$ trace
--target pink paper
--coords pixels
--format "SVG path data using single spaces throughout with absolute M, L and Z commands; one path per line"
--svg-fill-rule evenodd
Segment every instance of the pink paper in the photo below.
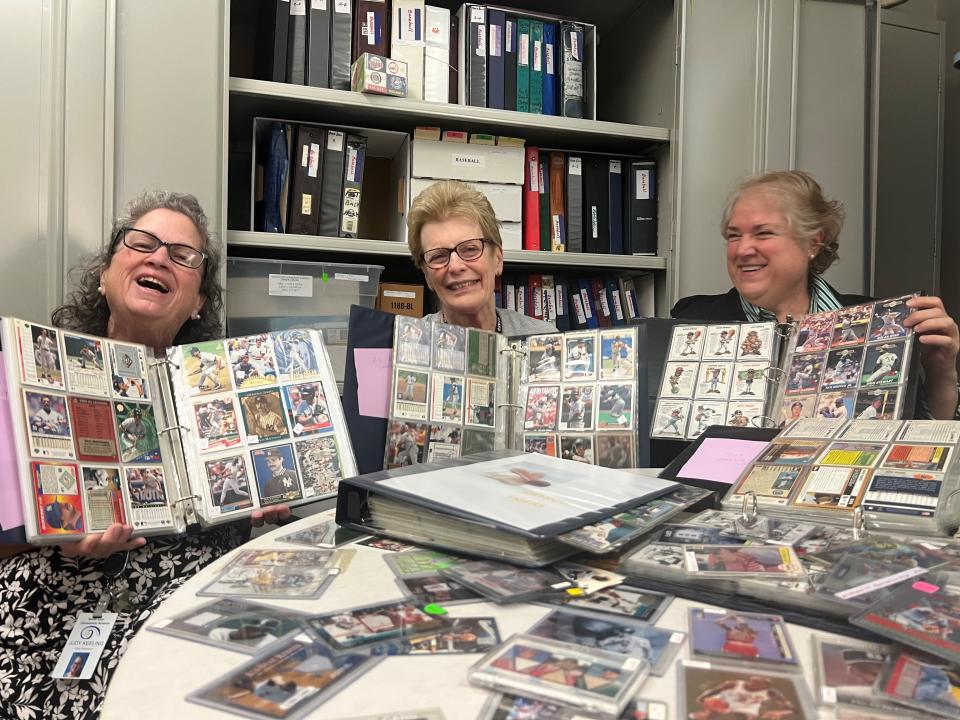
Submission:
M 371 417 L 384 418 L 389 417 L 392 364 L 392 350 L 388 348 L 354 348 L 354 358 L 358 387 L 358 406 L 360 415 Z
M 927 582 L 923 581 L 917 581 L 912 584 L 913 589 L 926 593 L 930 594 L 938 592 L 940 588 L 937 586 Z
M 17 462 L 4 365 L 3 354 L 0 351 L 0 529 L 7 530 L 24 525 L 19 482 L 19 470 Z
M 680 477 L 732 484 L 737 481 L 745 468 L 759 456 L 768 445 L 765 441 L 713 438 L 706 438 L 679 472 Z

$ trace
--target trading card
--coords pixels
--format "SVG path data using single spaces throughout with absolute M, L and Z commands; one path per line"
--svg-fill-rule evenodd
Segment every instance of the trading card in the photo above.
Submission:
M 689 398 L 693 396 L 699 370 L 699 364 L 695 362 L 681 362 L 676 361 L 666 363 L 664 367 L 664 373 L 660 391 L 660 396 L 682 398 Z
M 741 362 L 734 365 L 733 383 L 730 395 L 731 399 L 744 399 L 763 400 L 766 395 L 767 382 L 765 372 L 769 363 L 761 362 Z
M 806 354 L 794 356 L 791 360 L 791 364 L 787 374 L 787 383 L 785 391 L 786 395 L 797 395 L 809 392 L 815 392 L 819 387 L 824 367 L 824 354 Z
M 91 394 L 108 397 L 110 388 L 109 378 L 107 371 L 102 340 L 73 335 L 64 331 L 63 335 L 67 384 L 70 392 Z
M 330 571 L 336 566 L 336 556 L 332 550 L 246 550 L 237 554 L 218 577 L 196 594 L 203 596 L 237 596 L 294 599 L 316 598 L 322 592 L 333 577 Z
M 600 370 L 600 380 L 633 379 L 635 372 L 635 331 L 631 328 L 620 328 L 613 330 L 604 330 L 600 332 L 601 359 Z
M 827 350 L 830 346 L 832 341 L 832 335 L 836 319 L 836 314 L 833 310 L 804 316 L 801 318 L 794 346 L 794 352 L 799 353 Z
M 765 427 L 770 425 L 764 421 L 768 419 L 764 414 L 764 402 L 740 401 L 734 401 L 727 404 L 725 425 L 736 427 L 746 427 L 750 426 L 759 427 Z
M 327 401 L 322 384 L 317 382 L 292 385 L 283 387 L 288 413 L 288 422 L 293 433 L 297 437 L 318 433 L 331 432 L 333 428 Z
M 943 474 L 911 470 L 899 470 L 882 467 L 874 471 L 862 499 L 861 504 L 865 512 L 874 512 L 896 514 L 917 517 L 933 517 L 937 508 L 944 478 Z
M 810 469 L 792 503 L 799 507 L 812 507 L 823 509 L 851 511 L 858 505 L 870 474 L 868 469 L 860 467 L 849 467 L 814 465 Z
M 684 439 L 691 406 L 690 401 L 665 399 L 661 398 L 657 403 L 653 422 L 651 426 L 651 437 L 671 437 L 679 439 Z
M 903 370 L 906 347 L 906 341 L 899 341 L 867 346 L 861 382 L 861 387 L 877 387 L 897 384 L 901 382 Z
M 907 541 L 879 535 L 867 535 L 859 539 L 850 538 L 847 542 L 840 538 L 832 541 L 827 549 L 819 550 L 809 554 L 806 559 L 826 567 L 832 567 L 847 555 L 864 555 L 882 559 L 886 554 L 894 558 L 912 558 L 923 549 Z M 922 554 L 930 555 L 932 552 Z
M 780 421 L 778 425 L 781 428 L 793 421 L 804 418 L 814 418 L 817 407 L 817 394 L 807 394 L 809 395 L 789 396 L 784 396 L 781 402 Z
M 683 571 L 685 567 L 685 557 L 686 547 L 679 545 L 671 545 L 653 542 L 641 547 L 629 555 L 630 562 L 637 565 L 644 566 L 670 568 Z
M 619 547 L 647 532 L 666 518 L 680 511 L 683 507 L 660 498 L 652 501 L 644 505 L 569 532 L 559 536 L 559 540 L 594 553 L 606 553 Z
M 483 597 L 454 580 L 443 576 L 438 572 L 407 576 L 398 578 L 398 582 L 405 593 L 415 598 L 417 603 L 422 606 L 433 603 L 444 605 L 483 601 Z
M 89 532 L 105 532 L 113 523 L 126 524 L 127 520 L 121 485 L 119 469 L 105 466 L 82 466 L 81 470 L 85 503 Z
M 364 540 L 357 541 L 356 545 L 361 545 L 389 552 L 400 552 L 417 549 L 415 546 L 396 540 L 384 537 L 375 536 Z
M 834 349 L 827 354 L 821 385 L 821 392 L 854 389 L 858 387 L 862 368 L 864 350 L 863 346 L 848 348 Z
M 171 509 L 168 503 L 168 496 L 162 467 L 123 467 L 126 495 L 129 502 L 129 521 L 136 530 L 166 528 L 174 526 Z
M 478 720 L 584 720 L 593 717 L 576 708 L 545 700 L 525 697 L 519 695 L 491 693 Z M 667 720 L 668 715 L 667 705 L 663 702 L 633 699 L 620 716 L 625 720 Z
M 322 497 L 336 494 L 342 472 L 336 439 L 333 435 L 313 437 L 294 443 L 303 489 L 304 497 Z
M 733 360 L 738 340 L 739 325 L 707 325 L 704 351 L 702 357 L 703 361 Z
M 529 358 L 529 365 L 528 374 L 530 383 L 539 383 L 561 380 L 563 340 L 563 334 L 554 335 L 539 335 L 528 338 L 527 343 Z
M 87 532 L 83 509 L 77 465 L 70 463 L 64 463 L 45 461 L 33 461 L 31 465 L 31 469 L 37 514 L 37 529 L 39 534 L 47 536 L 80 535 Z
M 66 396 L 48 392 L 35 392 L 23 389 L 23 400 L 29 435 L 29 451 L 32 456 L 45 458 L 76 459 L 76 452 L 73 441 L 73 434 L 68 414 Z
M 678 679 L 679 707 L 677 717 L 695 720 L 719 720 L 723 719 L 752 720 L 814 720 L 819 717 L 801 676 L 768 672 L 760 668 L 737 669 L 700 662 L 678 663 Z
M 463 430 L 460 425 L 452 425 L 430 424 L 429 442 L 427 446 L 427 462 L 448 458 L 459 457 L 460 453 Z
M 143 348 L 139 346 L 129 345 L 108 341 L 108 346 L 112 379 L 113 396 L 120 399 L 142 400 L 149 399 L 150 395 L 149 385 L 146 376 L 146 361 Z
M 421 319 L 402 316 L 396 316 L 396 363 L 430 367 L 430 358 L 432 323 Z
M 812 463 L 825 446 L 824 442 L 812 440 L 792 440 L 786 441 L 776 440 L 757 458 L 756 463 L 782 465 L 804 465 Z
M 542 434 L 534 433 L 524 433 L 523 439 L 524 443 L 524 452 L 541 454 L 553 457 L 559 457 L 558 443 L 557 436 L 551 433 Z
M 466 413 L 465 422 L 472 425 L 477 425 L 491 428 L 495 426 L 497 386 L 496 381 L 476 379 L 467 377 Z
M 678 325 L 673 328 L 668 360 L 693 361 L 699 361 L 703 353 L 706 326 L 698 326 Z
M 467 334 L 467 373 L 474 375 L 479 375 L 489 378 L 496 378 L 498 347 L 497 334 L 484 331 L 470 327 Z
M 571 430 L 592 430 L 594 426 L 594 385 L 565 385 L 562 390 L 559 423 L 560 431 Z
M 659 498 L 668 502 L 682 506 L 684 509 L 697 503 L 705 499 L 711 495 L 714 491 L 708 489 L 691 486 L 677 485 L 674 489 Z
M 73 425 L 79 460 L 83 462 L 108 463 L 119 463 L 119 455 L 111 403 L 107 401 L 70 396 L 68 402 Z
M 21 379 L 23 383 L 43 386 L 48 385 L 54 389 L 65 390 L 63 367 L 59 342 L 59 331 L 17 320 L 15 324 L 19 345 L 19 352 Z
M 875 686 L 880 695 L 909 706 L 926 710 L 940 717 L 960 718 L 960 673 L 955 666 L 916 651 L 897 648 L 890 652 Z
M 204 643 L 247 654 L 258 654 L 268 648 L 301 632 L 300 618 L 304 615 L 295 611 L 253 603 L 240 598 L 221 598 L 173 616 L 157 621 L 147 628 L 152 631 Z
M 393 420 L 389 422 L 385 460 L 386 469 L 390 469 L 425 462 L 425 449 L 427 444 L 430 426 L 424 423 L 404 422 L 397 420 Z
M 496 620 L 492 617 L 459 617 L 442 619 L 439 626 L 423 631 L 412 629 L 404 629 L 401 636 L 403 640 L 409 644 L 409 655 L 465 654 L 484 653 L 502 642 Z
M 522 568 L 505 563 L 481 560 L 461 563 L 441 569 L 441 573 L 498 603 L 518 602 L 546 595 L 561 593 L 566 589 L 575 586 L 573 583 L 552 570 L 544 569 Z
M 233 455 L 204 462 L 208 491 L 208 502 L 215 515 L 225 514 L 231 512 L 252 507 L 253 502 L 247 468 L 242 455 Z
M 445 422 L 463 424 L 464 390 L 464 380 L 462 376 L 449 375 L 437 373 L 433 376 L 431 399 L 431 419 L 436 422 Z
M 384 560 L 394 573 L 400 577 L 419 575 L 427 573 L 434 573 L 442 569 L 465 562 L 465 559 L 435 550 L 423 549 L 417 549 L 384 556 Z
M 827 446 L 816 462 L 820 465 L 865 467 L 869 468 L 874 467 L 885 450 L 885 446 L 881 444 L 858 442 L 841 441 L 831 443 Z
M 873 309 L 873 303 L 866 304 L 843 308 L 837 311 L 837 316 L 834 326 L 832 338 L 832 348 L 859 345 L 864 343 L 870 327 Z
M 407 419 L 424 421 L 428 420 L 428 383 L 429 373 L 409 368 L 396 367 L 394 389 L 393 415 Z
M 304 626 L 311 634 L 337 651 L 344 650 L 400 637 L 404 631 L 427 630 L 440 624 L 436 619 L 419 608 L 410 599 L 364 606 L 311 616 L 304 619 Z
M 692 656 L 702 658 L 800 669 L 797 654 L 789 638 L 786 624 L 781 616 L 763 613 L 737 612 L 729 610 L 693 607 L 689 609 L 689 630 Z
M 335 654 L 322 645 L 288 641 L 235 669 L 220 678 L 187 696 L 187 700 L 228 712 L 258 718 L 272 718 L 282 720 L 302 717 L 312 708 L 322 703 L 354 678 L 376 663 L 378 659 L 359 654 Z
M 773 344 L 774 323 L 752 323 L 740 325 L 738 343 L 737 360 L 753 361 L 758 360 L 770 360 L 772 356 Z
M 632 657 L 595 649 L 581 648 L 570 644 L 532 636 L 514 635 L 489 653 L 470 669 L 468 677 L 472 683 L 503 690 L 535 695 L 564 702 L 575 706 L 584 707 L 618 717 L 650 670 L 648 665 Z
M 624 576 L 613 572 L 590 566 L 566 561 L 554 563 L 553 569 L 560 573 L 563 577 L 572 582 L 586 595 L 590 595 L 603 589 L 621 584 L 625 580 Z
M 766 543 L 792 546 L 818 531 L 818 526 L 812 524 L 786 521 L 763 517 L 756 518 L 749 522 L 745 522 L 739 514 L 733 521 L 732 534 L 740 538 L 761 540 Z
M 623 469 L 635 467 L 635 456 L 634 452 L 635 442 L 635 436 L 631 433 L 605 433 L 596 435 L 596 464 L 600 466 L 615 469 Z
M 560 387 L 555 385 L 532 385 L 528 388 L 524 419 L 524 430 L 556 431 L 559 414 Z
M 347 528 L 340 527 L 334 519 L 328 519 L 310 527 L 288 534 L 277 537 L 276 541 L 316 548 L 334 548 L 360 538 L 366 537 L 363 533 Z
M 720 528 L 714 527 L 689 525 L 685 524 L 665 524 L 660 526 L 655 538 L 655 542 L 670 544 L 689 545 L 721 544 L 740 545 L 744 544 L 744 540 L 724 534 Z
M 316 378 L 320 375 L 318 357 L 310 332 L 304 329 L 292 329 L 271 333 L 271 337 L 280 380 L 285 382 L 306 380 Z
M 275 389 L 264 389 L 239 394 L 238 398 L 242 412 L 248 444 L 252 445 L 289 438 L 289 431 L 285 419 L 287 414 L 282 403 L 280 392 Z
M 624 615 L 617 617 L 565 607 L 553 611 L 528 630 L 527 634 L 551 639 L 583 647 L 595 648 L 635 658 L 649 665 L 651 675 L 662 676 L 666 671 L 684 642 L 686 633 L 657 628 L 650 624 Z
M 709 427 L 713 425 L 723 425 L 728 417 L 727 403 L 706 401 L 697 399 L 692 402 L 691 411 L 691 417 L 688 424 L 686 436 L 687 439 L 694 439 Z M 741 415 L 736 417 L 738 422 L 740 417 L 744 417 L 741 410 Z
M 882 645 L 847 638 L 829 639 L 814 635 L 814 659 L 817 665 L 817 686 L 820 691 L 818 703 L 828 706 L 843 704 L 890 709 L 898 707 L 892 703 L 881 700 L 874 692 L 873 687 L 882 670 L 889 648 Z
M 890 300 L 875 302 L 869 337 L 870 341 L 890 340 L 905 337 L 910 333 L 909 329 L 904 327 L 902 323 L 913 310 L 906 305 L 907 300 L 912 299 L 913 294 Z
M 889 388 L 885 389 L 863 389 L 858 392 L 854 417 L 858 420 L 892 420 L 896 419 L 899 392 L 899 388 Z
M 844 423 L 836 423 L 819 415 L 814 418 L 804 418 L 792 421 L 781 433 L 778 437 L 783 439 L 792 438 L 821 439 L 829 439 L 837 435 L 844 426 Z
M 904 423 L 903 431 L 898 439 L 902 442 L 941 443 L 949 445 L 955 445 L 960 443 L 960 425 L 953 421 L 919 420 L 911 420 Z
M 564 336 L 564 355 L 563 380 L 595 380 L 597 376 L 596 359 L 596 345 L 597 337 L 593 332 L 587 333 L 569 333 Z
M 815 532 L 794 544 L 794 548 L 800 558 L 807 559 L 817 553 L 822 553 L 837 545 L 848 545 L 853 542 L 855 533 L 852 527 L 838 527 L 823 525 L 819 525 Z
M 464 373 L 465 365 L 466 329 L 460 326 L 438 323 L 434 325 L 433 336 L 432 367 L 436 370 L 459 373 Z
M 597 430 L 611 429 L 616 430 L 625 430 L 634 426 L 634 389 L 632 384 L 610 383 L 601 383 L 598 385 Z
M 854 416 L 856 404 L 856 391 L 844 392 L 835 392 L 820 393 L 817 402 L 817 408 L 816 412 L 817 418 L 825 418 L 831 420 L 846 420 Z
M 275 504 L 300 499 L 303 495 L 300 481 L 297 474 L 292 444 L 288 443 L 264 448 L 260 448 L 250 451 L 261 505 Z
M 241 441 L 238 424 L 238 420 L 233 397 L 228 395 L 218 398 L 209 397 L 203 400 L 193 402 L 193 408 L 197 431 L 198 446 L 201 452 L 220 450 L 239 445 Z
M 580 435 L 569 435 L 560 435 L 560 458 L 586 464 L 593 464 L 595 455 L 594 450 L 594 437 L 588 434 Z
M 944 445 L 921 445 L 897 443 L 890 446 L 881 463 L 884 468 L 895 468 L 899 469 L 932 472 L 942 472 L 949 466 L 952 455 L 952 448 Z
M 264 385 L 275 385 L 277 381 L 277 366 L 268 334 L 263 333 L 239 338 L 232 338 L 227 341 L 227 350 L 234 382 L 237 389 L 247 389 Z
M 461 450 L 461 455 L 469 455 L 493 450 L 495 445 L 495 433 L 491 431 L 469 428 L 464 428 Z
M 684 552 L 687 571 L 722 576 L 750 575 L 762 573 L 774 576 L 804 576 L 804 570 L 792 548 L 779 546 L 704 545 L 687 547 Z
M 114 402 L 113 407 L 119 440 L 121 463 L 143 463 L 154 462 L 158 463 L 162 461 L 159 440 L 159 434 L 152 405 L 123 402 Z
M 728 398 L 732 383 L 734 367 L 733 363 L 727 363 L 711 361 L 701 363 L 694 397 L 716 400 L 724 400 Z
M 182 347 L 182 371 L 187 383 L 190 394 L 194 395 L 233 389 L 230 370 L 227 356 L 223 341 L 208 341 Z

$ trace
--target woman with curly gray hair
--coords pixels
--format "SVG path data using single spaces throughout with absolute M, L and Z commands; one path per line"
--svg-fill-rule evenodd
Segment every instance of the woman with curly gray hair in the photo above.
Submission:
M 838 257 L 839 237 L 844 217 L 842 204 L 827 198 L 813 176 L 801 171 L 767 172 L 744 181 L 732 192 L 722 217 L 721 230 L 726 242 L 727 271 L 735 287 L 723 295 L 695 295 L 678 301 L 671 311 L 674 318 L 714 322 L 733 321 L 784 321 L 787 317 L 827 311 L 871 301 L 869 297 L 837 293 L 821 275 Z M 903 322 L 904 327 L 913 327 L 920 337 L 926 407 L 919 412 L 939 419 L 953 419 L 957 406 L 957 357 L 960 339 L 957 326 L 938 297 L 924 296 L 906 301 L 913 311 Z
M 0 547 L 0 709 L 0 717 L 97 717 L 111 675 L 128 641 L 164 599 L 203 566 L 247 540 L 248 528 L 232 523 L 194 535 L 150 540 L 132 537 L 133 526 L 115 523 L 104 533 L 85 536 L 81 541 L 36 547 L 28 545 Z M 162 349 L 170 345 L 219 337 L 222 290 L 218 278 L 219 250 L 210 233 L 206 217 L 194 196 L 157 191 L 136 198 L 114 225 L 109 246 L 79 270 L 79 284 L 66 303 L 53 312 L 53 323 L 60 327 Z M 118 616 L 99 662 L 89 680 L 61 680 L 50 677 L 80 612 L 93 612 L 102 598 L 112 598 Z M 271 512 L 273 520 L 290 514 L 286 507 Z M 251 522 L 262 525 L 265 516 L 260 512 Z

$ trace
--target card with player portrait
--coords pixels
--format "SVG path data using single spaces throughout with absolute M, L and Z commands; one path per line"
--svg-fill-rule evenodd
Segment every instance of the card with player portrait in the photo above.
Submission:
M 429 376 L 427 372 L 409 368 L 397 366 L 394 373 L 394 395 L 392 405 L 392 416 L 412 420 L 426 421 L 429 415 L 428 398 L 428 390 Z
M 733 381 L 734 367 L 733 363 L 709 361 L 701 363 L 694 396 L 698 398 L 709 400 L 726 400 L 729 396 L 731 386 Z
M 461 448 L 463 430 L 460 425 L 430 424 L 429 441 L 427 448 L 427 463 L 447 458 L 459 457 Z
M 804 418 L 813 418 L 816 412 L 818 397 L 815 393 L 792 396 L 786 396 L 782 398 L 778 426 L 782 428 L 793 421 Z
M 21 382 L 61 390 L 66 390 L 63 372 L 63 361 L 60 346 L 60 331 L 17 320 L 15 326 L 17 346 L 23 349 L 18 354 Z
M 557 435 L 552 433 L 524 433 L 523 437 L 524 445 L 524 452 L 541 454 L 555 457 L 559 456 L 558 442 Z
M 846 420 L 853 417 L 856 409 L 856 391 L 839 391 L 821 393 L 817 400 L 816 417 L 834 420 Z
M 104 532 L 113 524 L 118 523 L 123 524 L 127 522 L 119 468 L 108 466 L 82 466 L 81 469 L 85 506 L 87 510 L 87 529 L 91 532 Z
M 82 502 L 78 469 L 75 464 L 49 461 L 38 461 L 30 463 L 36 504 L 38 533 L 43 536 L 69 537 L 71 535 L 82 535 L 86 530 L 86 525 Z
M 295 448 L 304 497 L 326 497 L 336 494 L 342 474 L 340 456 L 335 435 L 309 437 L 295 443 Z
M 427 630 L 442 624 L 435 617 L 428 614 L 409 599 L 349 608 L 328 613 L 313 615 L 304 619 L 304 626 L 310 635 L 337 651 L 343 651 L 400 637 L 402 633 L 419 630 Z
M 636 342 L 634 328 L 618 328 L 609 330 L 601 330 L 599 334 L 601 358 L 600 363 L 600 380 L 632 379 L 635 374 L 635 366 Z
M 152 405 L 124 402 L 114 402 L 113 407 L 120 448 L 121 463 L 161 463 L 161 455 L 159 433 Z
M 699 361 L 703 354 L 706 326 L 699 326 L 679 325 L 674 327 L 672 331 L 670 348 L 667 360 L 676 361 Z
M 907 351 L 906 341 L 886 342 L 867 346 L 861 382 L 861 387 L 881 387 L 900 383 L 903 375 Z
M 820 384 L 824 366 L 825 354 L 806 354 L 794 356 L 791 360 L 791 364 L 787 372 L 787 382 L 784 394 L 791 395 L 797 395 L 810 392 L 816 392 Z
M 880 698 L 873 692 L 874 685 L 882 669 L 889 650 L 889 646 L 846 638 L 825 638 L 814 635 L 813 639 L 814 645 L 814 658 L 817 668 L 817 683 L 813 686 L 819 688 L 818 704 L 829 707 L 844 705 L 858 706 L 864 709 L 898 710 L 897 715 L 902 714 L 903 708 Z
M 408 654 L 414 655 L 476 654 L 486 652 L 500 643 L 501 639 L 496 619 L 492 617 L 458 617 L 456 618 L 442 618 L 436 627 L 431 627 L 425 630 L 411 629 L 404 628 L 400 638 L 409 646 Z
M 466 424 L 482 426 L 491 428 L 495 426 L 496 412 L 497 385 L 495 381 L 467 377 L 466 381 L 467 389 L 465 419 Z
M 740 325 L 738 341 L 738 348 L 736 357 L 737 361 L 769 361 L 773 358 L 774 345 L 773 341 L 775 324 L 771 322 L 764 323 L 748 323 Z
M 825 367 L 821 384 L 821 391 L 832 391 L 852 389 L 858 388 L 863 365 L 864 347 L 851 347 L 831 350 L 826 356 Z
M 196 395 L 233 389 L 232 380 L 228 358 L 223 341 L 213 341 L 199 342 L 192 345 L 182 347 L 182 370 L 186 378 L 190 394 Z
M 194 420 L 197 433 L 198 449 L 202 452 L 226 449 L 240 444 L 241 440 L 238 419 L 233 396 L 228 395 L 220 397 L 209 397 L 192 403 Z
M 258 495 L 262 506 L 292 501 L 303 497 L 303 490 L 297 473 L 292 443 L 287 443 L 264 448 L 258 448 L 251 451 L 251 459 L 253 463 Z
M 560 434 L 560 458 L 586 464 L 594 464 L 595 451 L 594 450 L 594 436 L 591 434 Z
M 873 303 L 864 304 L 838 309 L 834 326 L 831 345 L 833 348 L 860 345 L 864 343 L 870 327 L 873 308 Z
M 596 354 L 597 348 L 597 335 L 591 332 L 583 333 L 568 333 L 564 335 L 563 380 L 585 381 L 595 380 L 597 376 Z
M 785 670 L 800 670 L 799 660 L 789 636 L 786 624 L 781 616 L 763 613 L 741 612 L 711 608 L 695 607 L 689 609 L 689 628 L 692 657 L 712 661 L 722 661 L 740 664 L 775 667 Z
M 396 346 L 397 362 L 404 364 L 426 367 L 430 367 L 431 343 L 431 323 L 422 319 L 403 316 L 397 316 L 396 337 Z
M 560 413 L 560 387 L 556 385 L 532 385 L 528 388 L 524 416 L 524 431 L 556 431 Z
M 283 382 L 307 380 L 317 378 L 320 374 L 318 355 L 309 331 L 301 329 L 292 329 L 271 333 L 271 338 L 273 345 L 279 378 Z
M 719 577 L 729 577 L 762 575 L 772 577 L 804 577 L 804 569 L 792 548 L 779 546 L 702 545 L 686 547 L 684 551 L 686 571 L 692 573 L 699 573 Z
M 819 716 L 802 677 L 794 674 L 776 673 L 759 667 L 741 669 L 697 661 L 678 663 L 678 718 L 695 718 L 699 720 L 711 720 L 730 717 L 740 720 L 816 720 Z
M 687 428 L 686 439 L 695 439 L 710 426 L 727 424 L 726 419 L 729 415 L 726 402 L 716 402 L 698 399 L 693 401 L 691 407 L 691 416 Z
M 67 409 L 66 396 L 50 392 L 37 392 L 23 389 L 23 406 L 26 418 L 30 450 L 30 454 L 34 457 L 56 459 L 76 460 L 76 451 L 73 440 L 73 433 Z
M 113 408 L 109 401 L 83 397 L 69 396 L 68 403 L 73 422 L 78 459 L 82 462 L 107 463 L 116 463 L 120 461 L 114 424 Z
M 386 445 L 385 464 L 386 469 L 418 464 L 425 462 L 426 448 L 429 436 L 430 425 L 423 423 L 396 421 L 391 421 L 388 426 L 388 433 Z
M 267 333 L 259 334 L 227 340 L 227 351 L 234 382 L 237 389 L 248 389 L 265 385 L 274 385 L 278 382 L 277 363 L 272 347 L 272 341 Z
M 283 404 L 279 390 L 273 389 L 261 389 L 239 394 L 238 398 L 242 413 L 246 435 L 247 444 L 254 445 L 289 438 L 289 432 L 286 421 L 287 414 Z
M 287 421 L 295 438 L 314 434 L 331 432 L 333 428 L 329 405 L 322 383 L 318 382 L 311 382 L 285 386 L 282 388 L 287 409 Z
M 449 372 L 464 373 L 465 369 L 466 329 L 460 326 L 439 323 L 435 325 L 433 336 L 432 363 L 433 369 Z
M 172 529 L 174 524 L 164 472 L 161 466 L 149 467 L 123 467 L 126 498 L 129 502 L 129 521 L 135 530 Z
M 891 340 L 907 336 L 910 332 L 908 328 L 904 327 L 903 322 L 911 313 L 912 309 L 907 306 L 906 302 L 914 297 L 913 295 L 905 296 L 875 303 L 870 329 L 869 342 Z
M 805 470 L 804 465 L 769 465 L 756 462 L 737 483 L 731 491 L 731 502 L 740 501 L 746 493 L 750 492 L 754 494 L 760 504 L 783 506 L 788 504 L 791 497 L 801 483 Z
M 564 336 L 558 333 L 550 335 L 539 335 L 528 338 L 527 343 L 529 362 L 528 373 L 529 383 L 558 382 L 561 378 L 563 363 Z
M 759 401 L 732 401 L 727 404 L 725 425 L 733 427 L 769 427 L 771 423 L 769 418 L 764 413 L 764 403 Z
M 732 325 L 716 324 L 718 325 L 708 325 L 702 359 L 707 361 L 733 360 L 739 340 L 739 325 Z
M 563 385 L 560 408 L 559 427 L 561 431 L 573 431 L 592 430 L 594 426 L 594 385 Z
M 104 340 L 76 335 L 63 331 L 65 365 L 67 380 L 67 388 L 72 392 L 108 397 L 110 390 L 110 381 L 104 351 Z
M 699 364 L 694 362 L 680 362 L 674 361 L 665 363 L 663 379 L 660 390 L 660 396 L 675 398 L 692 398 L 696 387 L 699 369 Z
M 438 373 L 433 376 L 431 387 L 431 419 L 435 422 L 441 422 L 463 424 L 464 391 L 464 376 L 443 374 Z
M 597 430 L 624 430 L 632 427 L 634 423 L 634 412 L 635 400 L 632 384 L 618 383 L 600 383 L 597 387 Z
M 467 374 L 478 375 L 489 378 L 495 378 L 497 374 L 498 340 L 497 334 L 480 330 L 475 328 L 469 328 L 467 334 Z
M 836 320 L 836 311 L 831 311 L 805 315 L 800 321 L 794 347 L 796 353 L 820 351 L 828 349 L 832 342 L 833 331 Z
M 894 420 L 898 412 L 898 403 L 900 392 L 899 388 L 892 388 L 862 389 L 857 393 L 854 417 L 858 420 Z
M 327 587 L 335 575 L 331 571 L 336 569 L 344 551 L 304 550 L 244 550 L 235 555 L 223 569 L 219 576 L 197 592 L 198 596 L 300 599 L 316 599 Z
M 252 507 L 255 504 L 247 467 L 243 455 L 235 454 L 204 461 L 204 467 L 207 478 L 208 488 L 207 501 L 211 509 L 211 514 L 217 516 Z
M 692 402 L 683 400 L 673 400 L 661 398 L 657 403 L 653 421 L 651 425 L 651 437 L 662 437 L 684 439 Z

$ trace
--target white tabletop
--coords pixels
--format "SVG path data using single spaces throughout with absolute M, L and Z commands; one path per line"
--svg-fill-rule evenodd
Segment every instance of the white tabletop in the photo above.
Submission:
M 185 701 L 186 695 L 247 661 L 251 656 L 142 629 L 131 641 L 109 687 L 102 715 L 103 720 L 213 718 L 234 717 L 225 713 Z M 476 718 L 490 693 L 467 683 L 467 669 L 481 657 L 475 654 L 432 656 L 390 656 L 307 716 L 319 720 L 440 707 L 448 719 Z M 384 551 L 362 546 L 345 545 L 358 551 L 346 571 L 338 576 L 321 598 L 307 601 L 270 601 L 274 605 L 316 613 L 401 598 L 393 573 L 383 559 Z M 497 620 L 502 638 L 525 631 L 552 609 L 543 605 L 472 603 L 449 607 L 450 617 L 494 616 Z M 234 553 L 207 566 L 168 599 L 152 617 L 146 626 L 212 600 L 208 597 L 196 597 L 196 592 L 206 586 Z M 676 718 L 676 673 L 673 667 L 662 678 L 651 677 L 643 684 L 638 697 L 667 703 L 669 718 Z M 812 636 L 831 637 L 803 626 L 790 625 L 790 634 L 802 664 L 809 688 L 814 689 L 815 672 L 812 654 Z M 323 516 L 315 515 L 256 538 L 243 547 L 294 549 L 298 546 L 276 542 L 274 538 L 317 523 Z M 688 608 L 700 604 L 677 598 L 672 602 L 656 624 L 660 627 L 686 631 Z M 677 659 L 690 657 L 686 642 Z

